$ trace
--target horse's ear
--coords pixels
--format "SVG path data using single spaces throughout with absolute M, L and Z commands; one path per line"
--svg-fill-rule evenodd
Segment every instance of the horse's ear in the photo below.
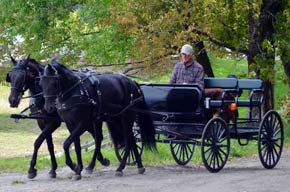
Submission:
M 10 77 L 10 73 L 9 71 L 6 75 L 6 82 L 10 83 L 11 81 Z
M 24 64 L 25 64 L 27 67 L 30 60 L 30 55 L 28 55 L 26 59 Z
M 47 64 L 49 65 L 47 66 L 49 71 L 51 71 L 52 74 L 53 72 L 56 76 L 58 73 L 58 72 L 55 66 L 51 64 Z
M 51 60 L 51 65 L 58 65 L 57 59 L 59 58 L 55 57 Z
M 11 60 L 14 66 L 16 66 L 17 62 L 14 58 L 10 55 Z

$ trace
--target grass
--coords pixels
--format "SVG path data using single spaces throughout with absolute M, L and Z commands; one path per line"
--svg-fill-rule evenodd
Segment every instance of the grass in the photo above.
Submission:
M 9 118 L 11 113 L 18 113 L 28 105 L 28 100 L 23 100 L 19 108 L 15 109 L 10 108 L 8 102 L 9 87 L 5 85 L 0 85 L 0 173 L 17 172 L 27 172 L 30 162 L 34 141 L 40 133 L 40 131 L 35 120 L 31 120 L 27 119 L 18 121 L 20 122 L 15 124 L 14 119 Z M 235 74 L 241 78 L 247 78 L 247 64 L 245 60 L 238 60 L 215 58 L 211 59 L 213 69 L 216 77 L 225 77 L 230 74 Z M 160 166 L 176 164 L 170 152 L 169 144 L 165 144 L 157 143 L 158 153 L 153 153 L 146 151 L 143 152 L 142 159 L 145 166 Z M 58 164 L 59 167 L 65 166 L 65 160 L 63 154 L 62 143 L 68 135 L 68 132 L 63 124 L 53 135 Z M 257 154 L 257 142 L 251 142 L 246 146 L 240 146 L 236 140 L 231 140 L 231 150 L 229 159 L 236 157 L 248 155 Z M 36 168 L 41 170 L 50 168 L 50 161 L 45 141 L 39 151 Z M 284 96 L 289 92 L 287 85 L 283 84 L 281 79 L 277 78 L 275 89 L 275 108 L 278 109 L 278 100 Z M 103 155 L 111 161 L 111 165 L 116 166 L 119 164 L 112 147 L 107 147 L 102 149 Z M 195 147 L 195 151 L 191 163 L 198 164 L 202 164 L 200 152 L 200 147 Z M 93 147 L 89 147 L 83 155 L 84 165 L 87 165 L 91 159 L 93 152 Z M 152 82 L 168 82 L 170 71 L 168 74 L 161 77 L 152 78 Z M 81 137 L 81 141 L 84 145 L 92 140 L 91 136 L 86 133 Z M 285 125 L 285 140 L 288 146 L 290 132 L 289 125 Z M 282 76 L 283 71 L 277 65 L 277 75 Z M 97 162 L 96 166 L 101 167 L 100 163 Z M 72 154 L 73 159 L 76 159 L 73 152 Z M 17 180 L 14 184 L 18 184 Z

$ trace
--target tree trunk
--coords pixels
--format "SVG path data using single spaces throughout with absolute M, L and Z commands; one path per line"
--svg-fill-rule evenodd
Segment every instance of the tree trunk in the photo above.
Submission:
M 256 78 L 261 78 L 260 70 L 263 65 L 267 65 L 266 68 L 270 69 L 267 73 L 272 73 L 270 70 L 274 68 L 275 60 L 275 53 L 270 50 L 274 50 L 274 40 L 273 36 L 275 32 L 273 24 L 275 20 L 275 15 L 283 9 L 278 0 L 263 0 L 260 13 L 261 13 L 258 19 L 259 20 L 255 20 L 252 13 L 253 4 L 252 0 L 248 0 L 249 10 L 249 48 L 249 52 L 248 59 L 249 69 L 251 69 L 250 65 L 255 64 L 256 67 L 253 69 L 256 74 Z M 266 112 L 269 110 L 274 108 L 274 85 L 270 78 L 266 79 L 262 79 L 264 80 L 265 101 L 262 111 Z M 263 43 L 266 41 L 270 42 L 271 46 L 270 49 L 263 47 Z
M 268 110 L 273 109 L 274 109 L 274 85 L 270 82 L 272 81 L 267 80 L 265 81 L 264 82 L 264 107 L 262 109 L 262 114 L 266 113 Z
M 203 66 L 205 74 L 209 77 L 214 77 L 214 74 L 212 69 L 211 66 L 209 58 L 205 49 L 203 41 L 198 41 L 200 42 L 195 43 L 195 46 L 194 44 L 196 51 L 197 49 L 196 54 L 196 58 L 197 62 L 198 62 Z

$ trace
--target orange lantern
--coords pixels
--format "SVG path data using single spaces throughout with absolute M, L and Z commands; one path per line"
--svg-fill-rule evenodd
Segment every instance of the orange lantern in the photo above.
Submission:
M 235 111 L 237 110 L 237 106 L 236 103 L 231 103 L 229 106 L 230 111 L 234 112 Z

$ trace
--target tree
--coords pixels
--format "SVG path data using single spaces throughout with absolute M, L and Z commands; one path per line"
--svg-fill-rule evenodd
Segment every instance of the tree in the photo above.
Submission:
M 198 0 L 193 1 L 189 0 L 177 1 L 173 0 L 153 1 L 142 1 L 136 2 L 132 0 L 128 0 L 127 11 L 122 17 L 133 18 L 136 23 L 131 26 L 135 29 L 138 39 L 135 46 L 140 49 L 140 58 L 147 58 L 147 65 L 153 64 L 157 60 L 161 58 L 166 63 L 171 54 L 178 53 L 178 47 L 185 43 L 191 42 L 193 44 L 204 42 L 206 49 L 210 50 L 219 56 L 227 55 L 235 56 L 247 56 L 249 68 L 248 77 L 253 78 L 262 78 L 265 83 L 266 102 L 264 108 L 265 111 L 274 108 L 273 95 L 274 85 L 273 78 L 275 74 L 274 66 L 275 64 L 275 58 L 278 42 L 281 50 L 279 53 L 283 61 L 285 72 L 289 80 L 289 64 L 289 58 L 285 52 L 289 52 L 289 35 L 285 36 L 281 35 L 281 30 L 276 30 L 275 25 L 283 26 L 284 32 L 282 34 L 289 33 L 289 2 L 282 0 L 271 0 L 255 1 L 249 0 L 246 2 L 242 0 L 210 0 L 206 1 Z M 165 64 L 160 62 L 161 66 Z M 156 65 L 153 69 L 156 70 Z

